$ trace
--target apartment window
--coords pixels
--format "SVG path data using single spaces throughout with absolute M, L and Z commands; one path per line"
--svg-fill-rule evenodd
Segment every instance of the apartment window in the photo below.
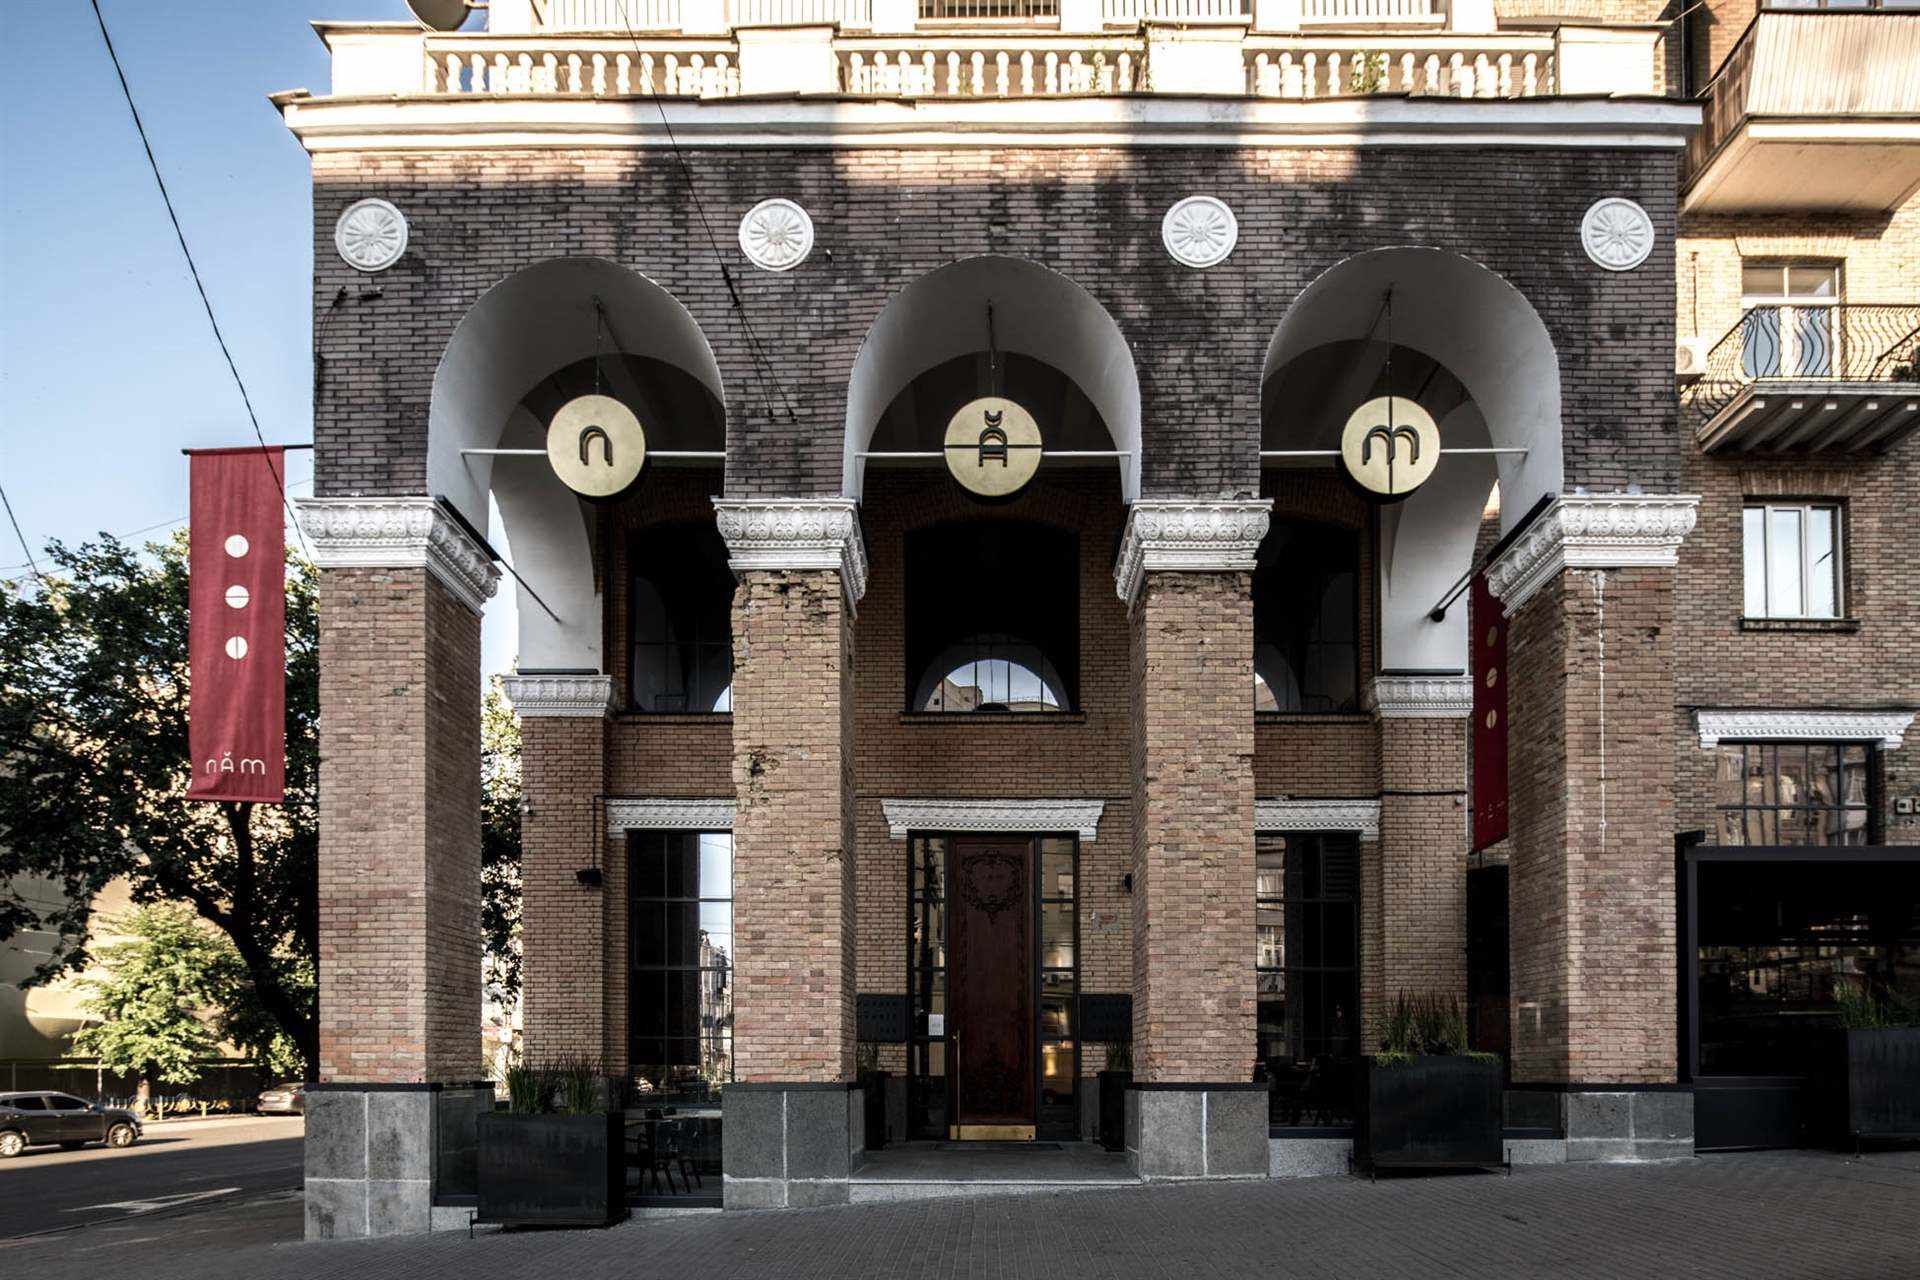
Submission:
M 1744 613 L 1749 618 L 1830 619 L 1842 617 L 1841 515 L 1839 505 L 1802 503 L 1753 503 L 1744 508 L 1743 548 L 1745 580 Z
M 724 832 L 636 831 L 628 839 L 630 972 L 629 989 L 629 1031 L 632 1068 L 657 1091 L 714 1094 L 732 1075 L 731 975 L 733 966 L 732 835 Z
M 1742 368 L 1747 378 L 1834 376 L 1837 339 L 1835 316 L 1841 293 L 1840 265 L 1826 262 L 1752 261 L 1742 265 Z
M 1845 846 L 1873 844 L 1871 791 L 1872 749 L 1865 743 L 1805 743 L 1723 742 L 1716 748 L 1716 842 L 1721 845 L 1776 846 Z
M 731 612 L 735 585 L 724 542 L 712 521 L 692 521 L 647 527 L 631 543 L 630 677 L 629 698 L 633 711 L 658 712 L 731 712 L 732 661 Z
M 1270 1119 L 1275 1124 L 1301 1126 L 1350 1124 L 1354 1059 L 1358 1042 L 1358 845 L 1353 834 L 1259 836 L 1256 840 L 1255 908 L 1256 918 L 1257 1050 L 1259 1064 L 1271 1082 Z
M 1356 530 L 1316 523 L 1277 521 L 1262 544 L 1253 581 L 1255 710 L 1265 712 L 1340 712 L 1357 710 L 1359 686 L 1358 599 L 1361 534 Z

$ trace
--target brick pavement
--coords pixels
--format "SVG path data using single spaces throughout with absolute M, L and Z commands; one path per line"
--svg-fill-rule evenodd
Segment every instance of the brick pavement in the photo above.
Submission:
M 1715 1156 L 1660 1166 L 1541 1166 L 1501 1175 L 1452 1175 L 1370 1182 L 1341 1178 L 1124 1190 L 642 1220 L 608 1231 L 211 1247 L 207 1231 L 171 1243 L 164 1223 L 123 1249 L 100 1250 L 93 1231 L 0 1251 L 0 1270 L 52 1280 L 132 1269 L 146 1280 L 294 1280 L 441 1280 L 479 1275 L 777 1280 L 933 1277 L 1032 1280 L 1126 1277 L 1130 1280 L 1231 1280 L 1236 1277 L 1435 1278 L 1688 1276 L 1709 1280 L 1876 1280 L 1920 1274 L 1920 1151 L 1849 1157 L 1811 1152 Z

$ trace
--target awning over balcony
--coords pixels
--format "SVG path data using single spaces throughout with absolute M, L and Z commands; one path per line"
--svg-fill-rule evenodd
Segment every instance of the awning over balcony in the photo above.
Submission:
M 1754 307 L 1708 354 L 1704 374 L 1688 395 L 1698 444 L 1705 452 L 1786 453 L 1885 451 L 1920 425 L 1920 305 L 1839 304 Z
M 1875 213 L 1891 211 L 1920 185 L 1920 11 L 1762 11 L 1721 67 L 1706 92 L 1706 123 L 1689 147 L 1683 209 L 1687 213 L 1733 213 L 1764 210 L 1812 210 Z

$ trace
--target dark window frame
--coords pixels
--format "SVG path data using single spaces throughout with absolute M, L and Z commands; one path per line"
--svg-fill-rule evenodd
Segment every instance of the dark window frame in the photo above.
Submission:
M 672 1068 L 700 1065 L 703 1044 L 726 1044 L 727 1080 L 733 1079 L 734 1058 L 731 1040 L 731 994 L 737 963 L 738 945 L 734 907 L 736 878 L 730 829 L 629 829 L 626 841 L 627 869 L 627 1039 L 630 1070 L 637 1073 L 645 1066 Z M 641 961 L 641 931 L 636 923 L 643 907 L 691 907 L 693 934 L 697 947 L 700 907 L 715 903 L 727 904 L 730 949 L 722 965 L 702 965 L 696 952 L 693 964 L 673 959 Z M 644 975 L 696 974 L 696 991 L 703 991 L 711 975 L 718 974 L 728 993 L 727 1029 L 709 1034 L 697 1024 L 693 1036 L 673 1033 L 669 1001 L 660 1000 L 657 1032 L 643 1026 Z M 653 844 L 653 852 L 666 855 L 668 840 L 692 840 L 692 894 L 659 893 L 643 893 L 639 862 Z M 699 842 L 709 836 L 725 836 L 730 843 L 726 897 L 706 895 L 701 892 Z M 642 1053 L 647 1043 L 690 1045 L 694 1052 L 690 1063 Z M 661 938 L 663 948 L 670 947 L 670 932 Z
M 1714 820 L 1710 836 L 1717 848 L 1763 848 L 1854 849 L 1883 843 L 1882 791 L 1883 757 L 1879 745 L 1863 741 L 1817 740 L 1722 739 L 1714 748 Z M 1832 762 L 1844 784 L 1849 749 L 1862 751 L 1860 765 L 1865 777 L 1863 803 L 1750 803 L 1743 794 L 1741 803 L 1723 803 L 1720 797 L 1721 763 L 1732 749 L 1742 751 L 1741 779 L 1748 779 L 1757 753 L 1762 767 L 1771 769 L 1774 794 L 1778 794 L 1781 752 L 1803 753 L 1806 777 L 1813 777 L 1815 750 L 1835 753 Z M 1781 838 L 1781 819 L 1788 815 L 1803 815 L 1807 832 L 1812 832 L 1815 815 L 1845 815 L 1853 812 L 1864 815 L 1864 824 L 1850 829 L 1842 817 L 1837 830 L 1843 835 L 1857 830 L 1862 838 L 1856 842 L 1802 842 Z M 1726 816 L 1739 813 L 1742 838 L 1738 843 L 1724 842 Z
M 1268 708 L 1259 707 L 1258 651 L 1276 634 L 1272 626 L 1262 627 L 1262 615 L 1274 610 L 1285 611 L 1290 601 L 1263 590 L 1263 585 L 1271 580 L 1274 561 L 1265 556 L 1255 570 L 1250 587 L 1256 679 L 1254 697 L 1257 717 L 1350 716 L 1363 713 L 1361 699 L 1365 633 L 1367 540 L 1369 534 L 1364 527 L 1337 521 L 1306 518 L 1275 519 L 1262 549 L 1281 545 L 1271 540 L 1284 528 L 1316 531 L 1322 536 L 1338 534 L 1351 542 L 1353 586 L 1351 596 L 1350 641 L 1308 641 L 1310 648 L 1330 649 L 1351 646 L 1351 693 L 1341 705 L 1324 707 Z M 1308 700 L 1304 686 L 1297 691 L 1303 703 Z M 1268 691 L 1277 704 L 1279 697 L 1268 682 Z M 1293 671 L 1298 686 L 1302 672 Z M 1289 655 L 1282 649 L 1282 661 L 1288 661 Z
M 663 562 L 679 567 L 695 563 L 696 541 L 711 541 L 698 553 L 713 561 L 715 547 L 719 548 L 718 564 L 725 565 L 724 543 L 712 522 L 692 519 L 665 521 L 631 531 L 626 546 L 627 608 L 625 713 L 639 715 L 730 716 L 733 678 L 733 640 L 731 632 L 733 581 L 731 570 L 726 570 L 726 608 L 713 616 L 726 618 L 723 638 L 707 638 L 703 623 L 710 621 L 695 608 L 680 616 L 688 601 L 671 599 L 661 577 L 648 571 L 650 565 Z M 671 669 L 675 654 L 682 655 L 681 692 L 676 696 L 686 700 L 708 682 L 702 680 L 703 661 L 714 661 L 726 676 L 727 709 L 700 706 L 663 707 L 642 705 L 640 673 L 643 650 L 655 650 L 664 671 Z M 694 631 L 693 638 L 643 639 L 641 583 L 644 579 L 667 612 L 658 629 L 669 636 L 680 626 Z M 716 571 L 712 585 L 717 595 L 723 578 Z M 649 547 L 655 540 L 667 545 Z
M 1292 978 L 1319 978 L 1323 1000 L 1329 984 L 1341 981 L 1347 995 L 1349 1012 L 1344 1046 L 1321 1034 L 1303 1042 L 1304 1056 L 1290 1061 L 1313 1063 L 1323 1057 L 1337 1071 L 1339 1063 L 1357 1063 L 1361 1048 L 1360 977 L 1363 965 L 1360 919 L 1362 906 L 1359 833 L 1350 831 L 1257 833 L 1253 892 L 1256 921 L 1254 966 L 1256 989 L 1256 1033 L 1259 1037 L 1259 1009 L 1266 984 L 1277 980 L 1283 1004 L 1291 995 Z M 1301 1128 L 1340 1128 L 1351 1123 L 1350 1111 L 1343 1118 L 1341 1104 L 1351 1091 L 1338 1078 L 1327 1078 L 1312 1095 L 1294 1095 L 1275 1087 L 1270 1094 L 1270 1123 Z M 1259 855 L 1277 842 L 1285 842 L 1289 860 L 1300 850 L 1311 849 L 1316 861 L 1317 893 L 1289 895 L 1285 870 L 1276 893 L 1261 892 Z M 1294 910 L 1315 911 L 1322 951 L 1319 963 L 1297 963 L 1293 937 Z M 1259 949 L 1260 916 L 1265 911 L 1279 911 L 1283 953 L 1278 965 L 1263 964 Z M 1325 964 L 1329 917 L 1336 911 L 1344 915 L 1351 934 L 1348 964 Z M 1344 895 L 1329 892 L 1327 870 L 1330 853 L 1350 860 L 1353 887 Z M 1273 1086 L 1281 1083 L 1266 1065 L 1273 1059 L 1260 1055 L 1256 1064 L 1266 1071 Z M 1327 1052 L 1310 1052 L 1315 1045 Z

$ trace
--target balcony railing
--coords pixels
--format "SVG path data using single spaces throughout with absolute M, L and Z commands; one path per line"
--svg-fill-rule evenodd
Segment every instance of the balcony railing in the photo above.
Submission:
M 1467 98 L 1528 98 L 1554 94 L 1556 81 L 1555 41 L 1547 35 L 1466 38 L 1433 35 L 1365 38 L 1322 37 L 1248 42 L 1248 93 L 1261 98 L 1309 99 L 1370 94 L 1402 94 Z
M 1059 0 L 919 0 L 919 15 L 922 20 L 937 21 L 999 20 L 1020 21 L 1059 17 Z
M 1817 413 L 1838 411 L 1838 397 L 1909 398 L 1920 379 L 1920 304 L 1842 304 L 1754 306 L 1709 352 L 1700 378 L 1689 395 L 1696 425 L 1709 447 L 1729 444 L 1739 447 L 1805 445 L 1821 427 Z M 1791 403 L 1792 414 L 1745 428 L 1745 438 L 1740 438 L 1741 418 L 1753 424 L 1759 415 L 1744 411 L 1747 405 L 1770 396 Z M 1838 433 L 1828 444 L 1845 443 Z

